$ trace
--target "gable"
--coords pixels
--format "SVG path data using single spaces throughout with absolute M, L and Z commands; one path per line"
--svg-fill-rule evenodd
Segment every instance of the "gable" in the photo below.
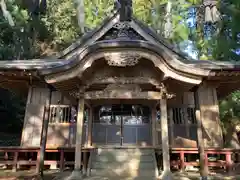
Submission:
M 155 32 L 143 23 L 132 17 L 130 21 L 121 21 L 120 14 L 119 10 L 117 12 L 103 22 L 101 26 L 90 32 L 85 34 L 82 38 L 79 39 L 69 47 L 63 51 L 58 54 L 55 58 L 68 60 L 70 61 L 75 58 L 80 54 L 87 48 L 99 42 L 109 41 L 109 43 L 121 41 L 137 41 L 141 42 L 143 41 L 152 44 L 160 49 L 166 53 L 174 60 L 180 63 L 185 62 L 190 60 L 188 56 L 182 53 L 173 46 L 165 41 L 164 38 L 159 37 Z
M 147 40 L 137 32 L 136 32 L 134 28 L 131 27 L 131 23 L 130 25 L 129 22 L 116 22 L 109 31 L 101 37 L 98 41 L 111 40 Z
M 102 24 L 102 25 L 90 32 L 88 32 L 66 49 L 55 56 L 55 58 L 69 60 L 73 57 L 82 52 L 85 48 L 94 44 L 95 43 L 102 41 L 110 41 L 127 40 L 132 41 L 136 40 L 141 41 L 147 41 L 152 43 L 156 45 L 161 45 L 158 43 L 157 36 L 152 35 L 153 33 L 150 34 L 150 29 L 148 32 L 147 30 L 141 27 L 133 17 L 131 21 L 121 21 L 120 18 L 120 14 L 121 13 L 117 12 L 109 18 L 106 19 Z

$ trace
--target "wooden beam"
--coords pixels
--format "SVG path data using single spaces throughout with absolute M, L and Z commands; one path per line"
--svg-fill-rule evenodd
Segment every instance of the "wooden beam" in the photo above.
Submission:
M 126 77 L 126 75 L 120 76 L 112 76 L 100 77 L 98 76 L 89 80 L 84 84 L 88 85 L 85 87 L 89 87 L 94 84 L 151 84 L 155 86 L 160 86 L 162 80 L 160 77 L 159 79 L 149 76 L 151 75 L 146 74 L 145 76 L 138 76 L 138 75 L 130 77 Z M 122 74 L 124 74 L 123 72 Z M 126 72 L 125 74 L 127 74 Z M 83 86 L 82 88 L 84 88 Z

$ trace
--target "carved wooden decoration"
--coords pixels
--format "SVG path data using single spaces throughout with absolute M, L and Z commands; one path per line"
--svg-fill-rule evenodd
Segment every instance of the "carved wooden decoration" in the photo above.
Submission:
M 128 22 L 118 22 L 112 26 L 114 27 L 112 28 L 121 29 L 127 29 L 131 28 L 131 27 Z
M 102 39 L 105 40 L 123 39 L 128 40 L 145 40 L 142 36 L 133 29 L 129 23 L 130 22 L 125 21 L 123 22 L 118 22 L 115 24 L 114 24 L 112 29 L 106 33 Z
M 135 84 L 109 84 L 104 90 L 105 92 L 120 91 L 130 91 L 138 93 L 142 92 L 141 91 L 141 89 L 139 85 Z
M 133 51 L 129 52 L 125 51 L 127 52 L 117 52 L 109 53 L 105 53 L 105 56 L 104 56 L 108 64 L 108 65 L 113 66 L 117 66 L 121 67 L 132 66 L 136 65 L 139 61 L 139 59 L 142 57 L 136 53 L 132 52 Z
M 159 87 L 156 87 L 160 89 L 161 97 L 164 99 L 170 99 L 176 96 L 175 94 L 171 93 L 168 92 L 166 87 L 164 83 L 161 83 Z
M 101 77 L 94 79 L 87 84 L 88 86 L 92 84 L 109 84 L 113 83 L 120 84 L 151 84 L 157 86 L 161 85 L 160 84 L 158 80 L 154 78 L 148 77 L 143 77 L 138 76 L 134 77 L 110 77 L 104 78 L 106 77 Z
M 84 99 L 148 99 L 157 100 L 161 99 L 161 94 L 158 92 L 150 91 L 142 92 L 126 91 L 128 90 L 123 91 L 119 90 L 121 91 L 113 91 L 109 92 L 105 91 L 100 91 L 86 92 L 84 97 L 86 98 Z
M 87 87 L 88 87 L 92 85 L 93 84 L 140 84 L 151 84 L 155 86 L 160 86 L 160 84 L 163 78 L 163 74 L 159 73 L 157 73 L 151 69 L 153 67 L 147 68 L 143 66 L 137 67 L 131 67 L 131 70 L 124 68 L 115 70 L 117 69 L 114 68 L 109 66 L 102 69 L 98 69 L 92 73 L 91 74 L 89 78 L 85 79 L 85 82 L 82 83 L 82 87 L 83 85 Z M 90 75 L 84 74 L 84 77 L 88 77 Z
M 85 99 L 146 99 L 157 100 L 162 99 L 171 98 L 175 95 L 159 91 L 160 92 L 154 91 L 142 91 L 138 84 L 110 84 L 102 91 L 89 91 L 84 93 L 84 96 L 83 94 L 79 94 L 79 90 L 78 92 L 70 92 L 70 96 L 71 95 L 77 98 L 78 98 L 83 95 Z

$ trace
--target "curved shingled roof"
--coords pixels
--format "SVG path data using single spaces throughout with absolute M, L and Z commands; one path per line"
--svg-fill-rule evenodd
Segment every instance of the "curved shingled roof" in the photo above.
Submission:
M 202 61 L 194 60 L 181 52 L 158 35 L 150 28 L 143 23 L 132 17 L 126 21 L 122 17 L 121 8 L 112 15 L 113 16 L 107 18 L 102 24 L 102 25 L 92 31 L 87 33 L 66 49 L 55 56 L 43 59 L 0 61 L 0 71 L 14 71 L 12 70 L 34 71 L 40 77 L 46 77 L 55 74 L 68 71 L 77 66 L 88 57 L 100 51 L 123 50 L 127 48 L 131 50 L 146 51 L 151 54 L 155 54 L 163 59 L 162 63 L 163 63 L 178 74 L 182 74 L 189 75 L 208 80 L 229 81 L 229 75 L 233 80 L 238 80 L 240 75 L 240 63 L 232 62 Z
M 16 60 L 8 60 L 0 61 L 0 69 L 38 70 L 42 74 L 46 74 L 60 70 L 66 66 L 70 67 L 79 61 L 77 57 L 82 53 L 90 50 L 102 44 L 101 49 L 104 45 L 107 47 L 113 46 L 117 47 L 116 43 L 118 43 L 121 47 L 125 42 L 126 46 L 129 42 L 129 46 L 143 48 L 149 48 L 153 51 L 157 52 L 161 54 L 167 54 L 172 57 L 171 61 L 167 60 L 166 62 L 174 66 L 179 65 L 179 70 L 183 70 L 182 67 L 191 68 L 190 73 L 194 70 L 197 72 L 218 71 L 240 71 L 240 63 L 236 62 L 210 61 L 201 61 L 192 59 L 188 56 L 170 44 L 143 23 L 134 18 L 130 21 L 125 22 L 121 22 L 123 24 L 127 24 L 128 28 L 129 28 L 135 31 L 135 33 L 142 37 L 142 39 L 131 39 L 131 37 L 120 39 L 110 39 L 106 40 L 101 38 L 105 36 L 116 24 L 120 23 L 120 18 L 119 12 L 116 12 L 112 17 L 108 17 L 103 23 L 102 25 L 90 32 L 88 32 L 66 49 L 54 56 L 42 59 Z

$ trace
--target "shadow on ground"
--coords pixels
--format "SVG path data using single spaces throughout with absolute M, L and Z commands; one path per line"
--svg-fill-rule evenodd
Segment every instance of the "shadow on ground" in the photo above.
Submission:
M 20 171 L 16 172 L 6 171 L 0 171 L 0 180 L 36 180 L 40 179 L 36 176 L 36 174 L 34 170 L 30 171 Z M 66 171 L 62 172 L 56 171 L 50 170 L 52 171 L 46 171 L 44 174 L 44 180 L 62 180 L 68 177 L 71 173 L 71 171 Z M 199 180 L 199 173 L 193 172 L 185 172 L 179 173 L 181 172 L 177 172 L 175 173 L 174 174 L 174 179 L 179 180 L 190 180 L 188 179 L 195 180 Z M 238 175 L 234 174 L 230 175 L 224 174 L 212 174 L 209 176 L 209 180 L 240 180 L 240 171 Z M 119 180 L 115 178 L 117 177 L 104 177 L 104 175 L 100 175 L 96 176 L 88 177 L 83 178 L 83 180 Z
M 11 170 L 0 170 L 0 180 L 35 180 L 39 179 L 35 172 L 35 170 L 23 171 L 12 172 Z M 55 170 L 56 171 L 48 171 L 44 172 L 45 176 L 44 175 L 44 180 L 51 180 L 55 178 L 60 174 L 59 172 Z

